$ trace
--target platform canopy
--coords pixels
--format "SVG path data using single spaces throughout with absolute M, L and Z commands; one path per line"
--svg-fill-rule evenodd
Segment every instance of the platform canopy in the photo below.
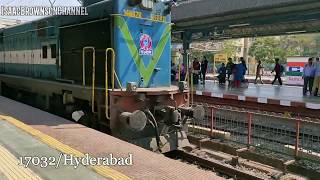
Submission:
M 320 31 L 320 0 L 187 0 L 178 1 L 177 6 L 172 7 L 172 20 L 174 24 L 173 29 L 173 40 L 178 42 L 181 38 L 181 32 L 191 32 L 193 41 L 220 39 L 262 36 L 318 32 Z

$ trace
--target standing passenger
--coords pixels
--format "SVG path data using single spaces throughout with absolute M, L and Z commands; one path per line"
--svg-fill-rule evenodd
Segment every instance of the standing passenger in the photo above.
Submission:
M 193 82 L 194 84 L 198 84 L 199 83 L 200 67 L 201 66 L 200 63 L 197 58 L 194 58 L 193 65 L 192 63 L 193 75 Z
M 320 65 L 319 58 L 316 58 L 316 61 L 314 65 L 315 69 L 315 76 L 313 86 L 312 93 L 313 91 L 314 96 L 317 96 L 318 94 L 319 85 L 320 81 Z
M 279 65 L 279 60 L 277 57 L 275 60 L 275 66 L 272 72 L 272 73 L 275 72 L 276 74 L 274 79 L 272 83 L 273 85 L 277 79 L 279 83 L 281 86 L 282 84 L 281 75 L 282 71 L 281 73 L 282 69 L 281 71 L 282 68 L 280 64 Z
M 222 63 L 222 64 L 218 71 L 219 75 L 218 77 L 219 81 L 219 84 L 225 84 L 226 80 L 226 68 L 224 63 Z
M 246 62 L 244 58 L 245 57 L 240 57 L 240 61 L 243 65 L 245 69 L 244 73 L 243 71 L 244 74 L 242 75 L 245 75 L 248 69 L 247 68 Z
M 245 65 L 244 67 L 243 63 L 240 63 L 236 65 L 234 69 L 235 73 L 234 74 L 234 80 L 235 86 L 236 88 L 240 88 L 241 87 L 241 83 L 244 79 L 244 73 L 246 72 Z
M 241 64 L 243 66 L 242 73 L 241 82 L 244 82 L 245 80 L 245 75 L 247 71 L 247 66 L 245 61 L 243 57 L 240 58 Z
M 263 66 L 261 64 L 261 60 L 259 60 L 258 63 L 257 67 L 256 72 L 255 84 L 257 84 L 258 77 L 260 79 L 260 83 L 263 84 L 262 77 L 262 72 Z
M 208 65 L 208 61 L 205 55 L 204 58 L 201 64 L 201 72 L 203 83 L 204 85 L 205 83 L 206 76 Z
M 228 62 L 226 66 L 227 72 L 228 78 L 227 76 L 229 83 L 230 81 L 230 76 L 233 72 L 234 64 L 232 61 L 232 58 L 228 58 Z
M 184 63 L 182 63 L 180 67 L 180 71 L 181 75 L 180 73 L 180 79 L 181 81 L 185 81 L 186 77 L 186 69 L 184 65 Z
M 177 71 L 177 67 L 173 61 L 171 64 L 171 81 L 175 81 L 176 79 Z
M 309 58 L 308 62 L 309 63 L 305 65 L 303 71 L 304 86 L 303 91 L 303 95 L 306 95 L 307 91 L 307 87 L 309 86 L 309 90 L 310 94 L 312 94 L 314 79 L 315 73 L 315 69 L 317 69 L 313 66 L 312 62 L 313 64 L 313 58 Z

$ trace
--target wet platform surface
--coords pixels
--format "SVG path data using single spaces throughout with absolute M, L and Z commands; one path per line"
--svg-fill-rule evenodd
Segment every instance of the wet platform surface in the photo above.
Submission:
M 205 85 L 199 84 L 194 86 L 196 91 L 217 93 L 218 94 L 232 94 L 241 96 L 245 96 L 261 98 L 265 98 L 279 100 L 295 101 L 300 102 L 309 103 L 320 104 L 320 97 L 310 96 L 311 95 L 303 96 L 302 91 L 302 87 L 294 86 L 288 86 L 284 85 L 282 86 L 278 85 L 262 84 L 252 84 L 251 82 L 247 88 L 231 88 L 227 86 L 229 85 L 220 85 L 211 80 L 207 80 Z

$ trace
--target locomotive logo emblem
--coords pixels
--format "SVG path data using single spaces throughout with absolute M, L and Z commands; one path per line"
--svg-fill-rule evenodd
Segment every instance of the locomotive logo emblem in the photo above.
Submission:
M 142 34 L 140 38 L 140 47 L 139 54 L 142 55 L 153 55 L 152 39 L 149 35 L 145 34 Z

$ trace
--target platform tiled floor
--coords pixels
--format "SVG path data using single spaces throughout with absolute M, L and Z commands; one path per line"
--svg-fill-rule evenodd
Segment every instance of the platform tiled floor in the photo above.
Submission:
M 95 157 L 104 157 L 111 153 L 116 157 L 127 157 L 130 152 L 133 156 L 133 166 L 112 166 L 111 168 L 133 179 L 139 179 L 158 180 L 162 179 L 169 180 L 184 180 L 197 178 L 198 180 L 217 179 L 222 179 L 214 174 L 213 172 L 200 169 L 196 166 L 189 165 L 163 156 L 141 148 L 108 135 L 97 131 L 72 122 L 62 118 L 14 101 L 4 97 L 0 96 L 0 115 L 16 118 L 20 123 L 20 121 L 33 128 L 54 138 L 62 143 L 83 153 L 87 153 Z
M 315 103 L 320 104 L 320 97 L 316 97 L 308 95 L 307 96 L 303 96 L 302 91 L 302 87 L 293 86 L 289 86 L 283 85 L 284 86 L 265 84 L 252 84 L 250 83 L 248 88 L 230 88 L 226 85 L 220 85 L 211 80 L 207 80 L 205 85 L 200 84 L 196 85 L 195 86 L 195 90 L 199 91 L 210 92 L 225 94 L 232 94 L 244 96 L 249 96 L 254 97 L 265 98 L 281 100 L 289 100 L 293 101 L 304 102 Z
M 91 169 L 80 165 L 76 168 L 72 167 L 74 166 L 60 164 L 59 166 L 54 166 L 49 164 L 51 162 L 56 163 L 51 160 L 46 161 L 48 164 L 45 165 L 45 160 L 38 162 L 36 158 L 34 161 L 37 164 L 30 163 L 27 167 L 31 169 L 36 175 L 31 175 L 26 174 L 23 166 L 18 166 L 15 168 L 12 167 L 18 162 L 21 157 L 33 157 L 41 159 L 42 158 L 53 158 L 57 160 L 61 152 L 58 151 L 52 148 L 20 129 L 5 121 L 0 120 L 0 146 L 4 148 L 6 152 L 10 152 L 10 154 L 14 155 L 12 159 L 16 158 L 16 162 L 9 163 L 10 164 L 5 165 L 7 170 L 11 169 L 11 172 L 1 172 L 5 175 L 8 174 L 15 179 L 40 179 L 34 177 L 38 175 L 42 178 L 41 179 L 51 180 L 62 179 L 70 179 L 85 180 L 90 179 L 101 180 L 105 178 L 100 175 L 96 173 Z M 63 157 L 60 162 L 64 162 Z M 10 180 L 10 176 L 6 177 Z

